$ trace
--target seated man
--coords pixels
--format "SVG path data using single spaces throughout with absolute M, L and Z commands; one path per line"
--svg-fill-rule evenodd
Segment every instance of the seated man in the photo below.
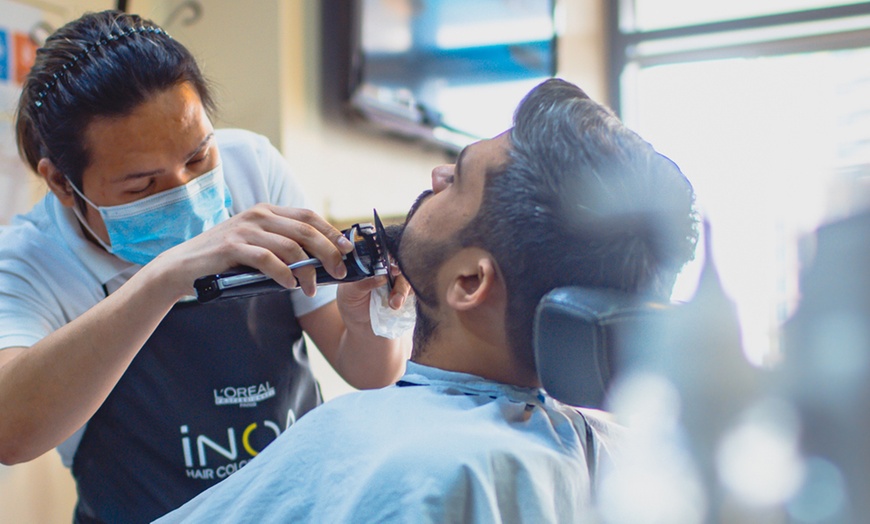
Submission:
M 422 194 L 409 213 L 397 249 L 398 264 L 416 292 L 417 310 L 413 352 L 404 377 L 393 387 L 344 395 L 307 414 L 241 470 L 161 520 L 211 522 L 581 522 L 594 517 L 592 497 L 597 462 L 609 459 L 617 426 L 596 415 L 560 404 L 540 389 L 531 344 L 535 306 L 547 291 L 565 285 L 602 286 L 668 299 L 678 270 L 693 256 L 697 233 L 693 190 L 677 166 L 628 129 L 609 110 L 589 99 L 582 90 L 562 80 L 548 80 L 528 94 L 517 110 L 512 130 L 465 148 L 455 165 L 438 167 L 432 172 L 432 190 Z

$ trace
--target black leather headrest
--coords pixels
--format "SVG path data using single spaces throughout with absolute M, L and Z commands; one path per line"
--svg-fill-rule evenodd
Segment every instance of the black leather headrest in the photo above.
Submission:
M 534 329 L 534 349 L 538 375 L 545 390 L 553 397 L 568 404 L 601 409 L 604 405 L 605 395 L 612 380 L 620 370 L 624 362 L 624 349 L 628 339 L 642 342 L 644 331 L 670 307 L 665 304 L 640 299 L 636 296 L 613 290 L 597 288 L 566 287 L 553 290 L 543 297 L 536 310 Z

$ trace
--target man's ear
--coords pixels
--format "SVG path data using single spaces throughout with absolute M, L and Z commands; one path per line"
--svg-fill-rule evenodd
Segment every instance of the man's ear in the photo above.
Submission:
M 479 248 L 465 248 L 456 255 L 451 264 L 453 270 L 452 279 L 447 290 L 446 299 L 449 306 L 457 311 L 465 311 L 478 307 L 494 296 L 503 283 L 497 270 L 497 265 L 491 254 Z
M 57 168 L 48 158 L 43 158 L 38 161 L 37 170 L 38 174 L 45 180 L 49 188 L 65 207 L 72 207 L 75 203 L 74 194 L 70 182 Z

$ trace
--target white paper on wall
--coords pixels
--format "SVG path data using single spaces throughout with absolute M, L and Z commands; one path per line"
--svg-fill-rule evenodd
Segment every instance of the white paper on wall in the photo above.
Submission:
M 29 33 L 43 17 L 39 9 L 8 0 L 0 0 L 0 224 L 6 224 L 13 215 L 27 210 L 31 203 L 31 174 L 18 155 L 15 140 L 13 119 L 22 81 L 34 60 L 35 46 L 30 40 Z

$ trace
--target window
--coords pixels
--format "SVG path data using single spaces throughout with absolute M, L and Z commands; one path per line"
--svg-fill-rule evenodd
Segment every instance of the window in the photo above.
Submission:
M 798 272 L 809 233 L 822 223 L 870 204 L 870 193 L 863 189 L 870 177 L 870 43 L 870 2 L 795 0 L 700 2 L 688 0 L 619 0 L 612 15 L 612 102 L 626 123 L 679 164 L 697 190 L 699 209 L 712 226 L 712 246 L 725 290 L 737 304 L 748 358 L 758 365 L 777 358 L 779 327 L 791 314 L 798 298 Z M 691 267 L 678 285 L 674 298 L 689 298 L 697 267 Z

